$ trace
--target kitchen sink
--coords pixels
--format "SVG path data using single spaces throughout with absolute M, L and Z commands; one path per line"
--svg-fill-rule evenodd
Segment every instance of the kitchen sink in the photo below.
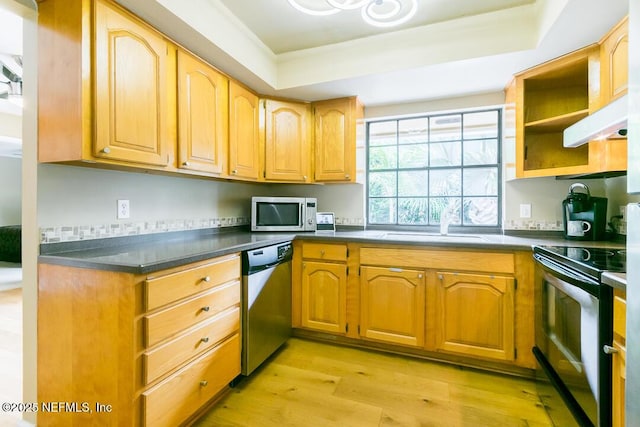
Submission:
M 380 237 L 384 239 L 395 240 L 426 241 L 424 242 L 479 242 L 487 241 L 482 236 L 461 234 L 448 234 L 444 235 L 436 233 L 422 232 L 387 232 Z

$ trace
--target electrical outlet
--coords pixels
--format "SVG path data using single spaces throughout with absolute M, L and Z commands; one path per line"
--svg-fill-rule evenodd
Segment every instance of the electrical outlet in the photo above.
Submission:
M 520 218 L 531 218 L 531 204 L 520 204 Z
M 117 200 L 117 219 L 126 219 L 130 217 L 130 201 L 128 200 Z

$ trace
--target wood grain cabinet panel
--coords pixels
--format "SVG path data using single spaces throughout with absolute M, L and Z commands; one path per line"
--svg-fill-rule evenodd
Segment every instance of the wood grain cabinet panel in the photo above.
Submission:
M 265 101 L 265 169 L 264 176 L 266 180 L 296 182 L 310 182 L 310 170 L 311 160 L 310 156 L 311 136 L 311 110 L 309 104 L 292 102 L 279 101 L 269 99 Z
M 161 170 L 172 170 L 175 165 L 174 134 L 175 118 L 175 51 L 161 34 L 112 2 L 102 0 L 75 2 L 50 0 L 39 4 L 38 29 L 39 44 L 38 61 L 44 72 L 39 74 L 38 132 L 39 136 L 38 157 L 40 162 L 71 162 L 86 165 L 97 163 L 116 168 L 137 168 Z
M 229 173 L 232 178 L 247 180 L 258 180 L 260 171 L 260 101 L 257 95 L 232 80 L 229 84 Z
M 143 359 L 145 384 L 148 384 L 198 354 L 218 344 L 223 339 L 240 330 L 240 314 L 239 307 L 232 307 L 210 319 L 200 323 L 180 336 L 143 354 Z
M 614 315 L 614 331 L 613 344 L 614 352 L 612 356 L 612 425 L 615 427 L 625 427 L 626 371 L 626 292 L 614 289 L 614 305 L 613 309 Z
M 241 271 L 240 256 L 232 255 L 215 259 L 214 262 L 166 274 L 155 274 L 147 278 L 144 283 L 144 293 L 145 309 L 151 310 L 187 297 L 230 281 L 236 280 L 240 277 Z
M 144 425 L 156 427 L 172 427 L 180 425 L 185 421 L 198 409 L 210 400 L 223 388 L 240 373 L 240 355 L 241 347 L 240 336 L 236 334 L 214 349 L 204 354 L 159 384 L 146 391 L 142 395 Z
M 178 50 L 177 55 L 178 89 L 177 95 L 178 105 L 178 167 L 182 169 L 219 174 L 224 174 L 227 161 L 228 135 L 228 78 L 209 65 L 183 50 Z
M 601 64 L 600 83 L 601 87 L 600 94 L 600 105 L 604 105 L 628 92 L 628 66 L 629 62 L 628 57 L 629 48 L 628 31 L 628 17 L 625 17 L 604 36 L 600 43 L 600 58 Z
M 425 325 L 425 271 L 394 268 L 368 267 L 362 266 L 361 271 L 360 335 L 364 338 L 417 347 L 422 347 L 424 343 Z
M 199 322 L 209 319 L 225 309 L 240 302 L 240 284 L 238 280 L 214 288 L 182 302 L 159 311 L 144 315 L 145 339 L 146 346 L 151 346 L 160 342 L 183 330 L 188 328 Z
M 70 425 L 105 425 L 140 426 L 177 425 L 193 415 L 200 407 L 225 392 L 230 381 L 240 373 L 240 284 L 239 253 L 221 257 L 160 271 L 153 276 L 44 264 L 39 264 L 38 303 L 38 399 L 43 402 L 99 402 L 112 405 L 112 412 L 94 413 L 70 412 L 59 413 L 39 412 L 38 425 L 47 426 Z M 187 279 L 184 289 L 180 277 L 198 277 L 206 271 L 219 273 L 216 286 L 191 294 L 194 283 Z M 160 305 L 149 312 L 145 306 L 148 300 L 145 289 L 157 279 L 152 294 L 157 291 Z M 178 288 L 177 294 L 166 291 L 172 284 Z
M 436 295 L 437 324 L 436 337 L 436 350 L 505 361 L 513 361 L 515 357 L 514 310 L 514 279 L 509 277 L 473 274 L 463 274 L 447 272 L 437 272 Z
M 169 137 L 168 118 L 169 111 L 167 43 L 160 34 L 129 18 L 102 1 L 96 1 L 95 42 L 96 130 L 93 155 L 100 158 L 163 166 L 169 165 Z
M 303 327 L 329 332 L 342 334 L 346 332 L 346 296 L 347 268 L 346 264 L 308 261 L 304 260 L 302 266 L 301 291 L 301 321 Z
M 351 182 L 356 180 L 356 149 L 357 129 L 363 116 L 363 107 L 355 97 L 351 97 L 317 102 L 313 103 L 315 128 L 314 141 L 314 181 L 319 182 L 338 182 L 342 181 Z

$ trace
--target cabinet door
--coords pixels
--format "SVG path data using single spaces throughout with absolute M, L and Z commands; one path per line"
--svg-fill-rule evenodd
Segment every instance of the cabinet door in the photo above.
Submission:
M 328 263 L 304 261 L 302 266 L 301 313 L 301 322 L 303 327 L 324 331 L 342 334 L 346 332 L 346 297 L 347 267 L 343 264 Z
M 235 178 L 253 180 L 257 180 L 259 176 L 259 141 L 260 118 L 259 97 L 255 94 L 232 80 L 229 85 L 229 174 Z
M 424 345 L 425 325 L 425 280 L 423 271 L 391 268 L 373 267 L 361 267 L 361 308 L 360 335 L 363 337 L 398 344 L 422 347 Z
M 438 271 L 436 287 L 436 350 L 507 361 L 514 361 L 514 322 L 514 279 L 510 277 L 451 273 Z
M 144 25 L 125 16 L 99 0 L 96 4 L 95 47 L 94 51 L 95 73 L 95 99 L 96 125 L 92 156 L 106 159 L 162 166 L 168 165 L 169 136 L 168 115 L 171 110 L 168 104 L 168 44 L 161 36 Z
M 356 120 L 356 103 L 354 98 L 348 98 L 314 103 L 315 139 L 315 172 L 314 177 L 315 181 L 351 181 L 355 180 Z
M 266 100 L 265 107 L 266 112 L 265 123 L 265 176 L 266 180 L 309 182 L 309 176 L 311 130 L 309 125 L 310 107 L 306 104 Z
M 601 85 L 601 106 L 603 106 L 627 92 L 628 74 L 628 20 L 626 17 L 608 33 L 602 41 L 600 51 L 601 71 L 601 77 L 600 81 Z
M 614 427 L 621 427 L 625 426 L 625 406 L 626 368 L 626 331 L 627 327 L 626 322 L 626 292 L 614 289 L 613 313 L 614 317 L 613 324 L 613 347 L 615 351 L 612 356 L 612 423 Z
M 178 158 L 179 168 L 190 170 L 222 174 L 226 161 L 226 152 L 228 144 L 228 79 L 208 65 L 189 54 L 179 49 L 177 57 L 178 67 Z

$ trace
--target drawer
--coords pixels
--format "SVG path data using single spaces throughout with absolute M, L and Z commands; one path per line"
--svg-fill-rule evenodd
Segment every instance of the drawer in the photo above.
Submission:
M 347 261 L 347 247 L 344 245 L 329 244 L 321 243 L 307 243 L 305 242 L 302 247 L 302 257 L 308 259 L 317 259 L 335 261 Z
M 184 362 L 205 351 L 217 345 L 220 341 L 233 334 L 238 332 L 240 327 L 240 310 L 237 306 L 225 311 L 210 319 L 199 324 L 172 340 L 143 354 L 143 372 L 145 384 L 148 384 L 167 372 L 175 368 Z
M 515 269 L 515 258 L 513 253 L 492 253 L 461 250 L 442 250 L 387 248 L 372 248 L 362 247 L 360 251 L 360 264 L 365 265 L 377 265 L 389 267 L 409 267 L 431 269 L 439 269 L 496 273 L 513 273 Z
M 145 315 L 143 319 L 145 342 L 145 346 L 149 347 L 166 339 L 179 332 L 207 319 L 211 318 L 222 311 L 240 302 L 240 282 L 236 281 L 219 286 L 180 303 L 151 314 Z
M 195 267 L 163 276 L 148 278 L 144 283 L 144 301 L 146 310 L 151 310 L 195 294 L 233 280 L 239 280 L 241 273 L 240 256 L 235 255 L 231 257 L 220 258 L 211 263 Z
M 613 326 L 614 334 L 618 335 L 624 339 L 626 338 L 626 295 L 624 292 L 617 290 L 614 291 L 613 308 L 613 313 L 614 317 L 613 322 Z
M 144 425 L 156 427 L 168 426 L 173 427 L 181 424 L 202 406 L 228 385 L 230 381 L 240 374 L 240 336 L 236 334 L 213 349 L 207 352 L 157 385 L 142 393 L 142 409 L 144 421 Z

